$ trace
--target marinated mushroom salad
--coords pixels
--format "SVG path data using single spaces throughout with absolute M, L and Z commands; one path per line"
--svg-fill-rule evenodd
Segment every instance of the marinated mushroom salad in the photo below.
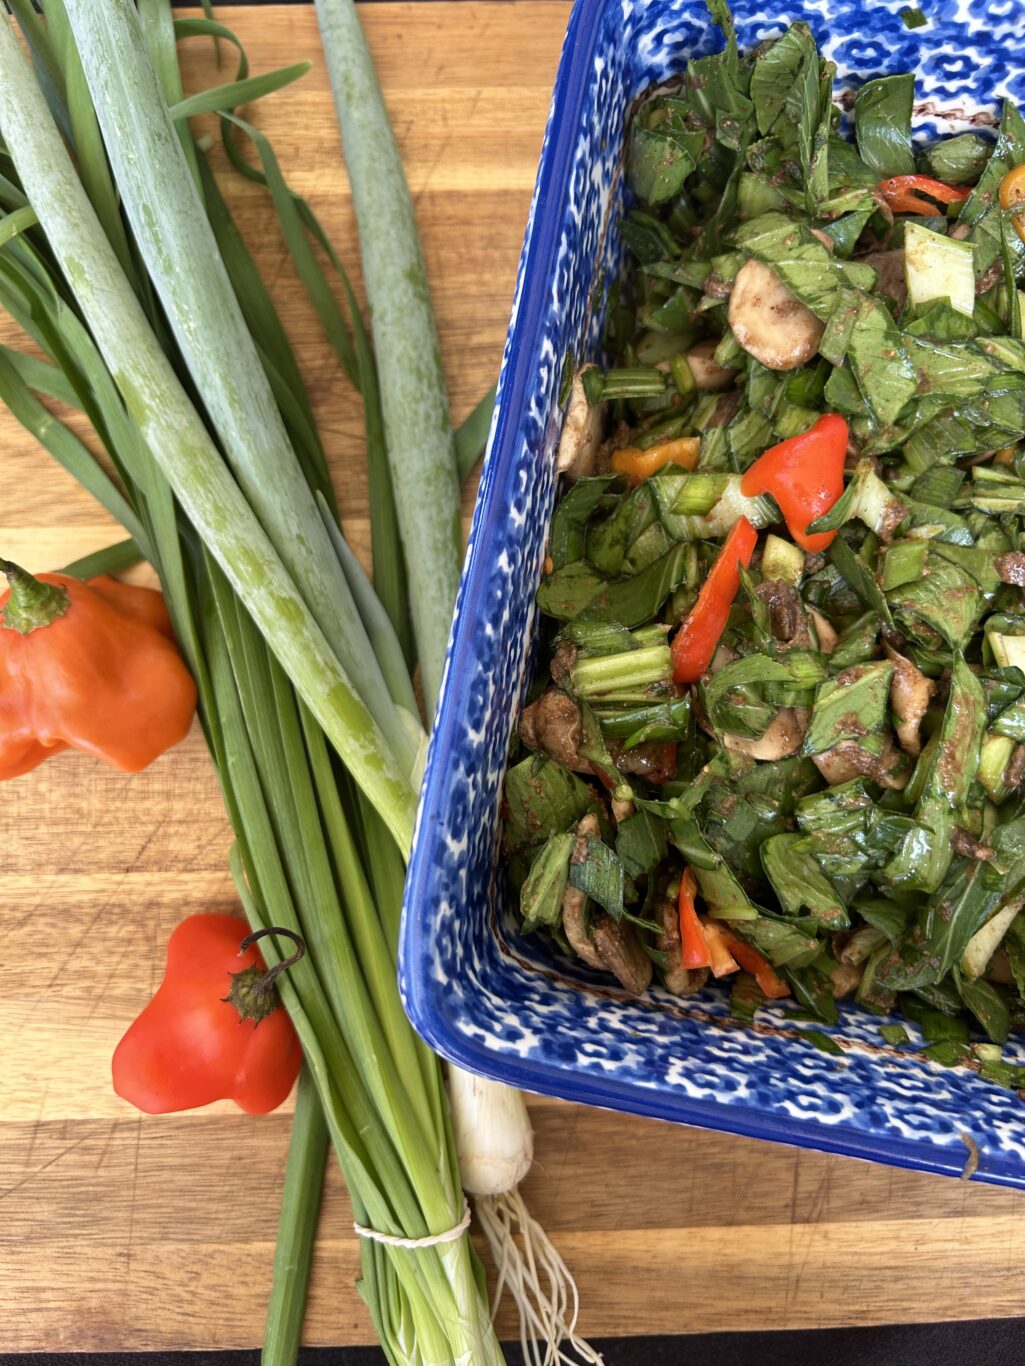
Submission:
M 1018 282 L 1025 267 L 1025 120 L 1008 104 L 994 142 L 972 131 L 919 146 L 912 140 L 913 73 L 867 81 L 843 111 L 832 101 L 834 73 L 804 23 L 741 57 L 727 10 L 714 6 L 726 50 L 691 62 L 679 87 L 654 91 L 635 111 L 624 160 L 630 207 L 619 226 L 630 259 L 607 304 L 607 367 L 566 365 L 563 399 L 569 404 L 557 460 L 564 476 L 538 595 L 544 661 L 520 717 L 504 791 L 503 851 L 524 923 L 636 995 L 657 981 L 681 997 L 717 978 L 746 1019 L 767 999 L 791 997 L 804 1012 L 833 1023 L 839 997 L 918 1022 L 938 1061 L 968 1062 L 1007 1084 L 1023 1085 L 998 1046 L 1025 1026 L 1025 350 Z M 907 1037 L 899 1024 L 885 1024 L 889 1043 Z

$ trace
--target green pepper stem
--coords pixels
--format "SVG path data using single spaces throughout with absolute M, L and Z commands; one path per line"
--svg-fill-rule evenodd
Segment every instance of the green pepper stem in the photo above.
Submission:
M 70 605 L 69 593 L 63 586 L 45 583 L 11 561 L 0 559 L 0 573 L 7 577 L 10 593 L 2 615 L 2 626 L 26 635 L 37 629 L 48 626 L 68 612 Z
M 276 978 L 306 955 L 306 943 L 302 936 L 288 928 L 278 926 L 260 927 L 241 940 L 239 951 L 241 955 L 262 937 L 270 935 L 288 937 L 296 946 L 296 951 L 290 956 L 279 961 L 268 970 L 256 963 L 236 973 L 230 973 L 231 985 L 228 995 L 221 999 L 235 1007 L 241 1020 L 248 1020 L 257 1025 L 275 1011 L 280 1003 L 275 987 Z
M 265 972 L 250 988 L 256 995 L 264 995 L 270 992 L 278 976 L 303 958 L 306 952 L 306 944 L 301 935 L 287 928 L 278 926 L 270 926 L 257 929 L 245 937 L 240 944 L 240 953 L 243 953 L 261 938 L 268 935 L 279 935 L 292 940 L 296 947 L 295 953 L 281 960 Z

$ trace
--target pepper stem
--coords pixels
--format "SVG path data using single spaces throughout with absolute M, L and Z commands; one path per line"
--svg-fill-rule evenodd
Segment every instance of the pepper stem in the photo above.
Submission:
M 65 587 L 44 582 L 13 562 L 0 559 L 0 571 L 7 579 L 11 591 L 0 618 L 3 627 L 26 635 L 37 629 L 48 626 L 67 613 L 70 606 L 69 595 Z
M 240 953 L 244 952 L 258 940 L 266 935 L 281 935 L 293 940 L 297 951 L 289 957 L 280 961 L 267 971 L 255 964 L 231 975 L 232 985 L 225 1001 L 235 1006 L 240 1018 L 252 1021 L 255 1025 L 275 1011 L 280 1003 L 274 990 L 274 983 L 280 974 L 299 961 L 305 955 L 306 945 L 301 936 L 285 927 L 264 927 L 253 932 L 240 942 Z

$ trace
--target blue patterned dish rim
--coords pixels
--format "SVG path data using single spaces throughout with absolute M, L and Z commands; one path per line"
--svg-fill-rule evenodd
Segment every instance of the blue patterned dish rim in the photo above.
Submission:
M 399 971 L 404 1004 L 416 1029 L 440 1054 L 465 1068 L 525 1090 L 654 1117 L 938 1172 L 961 1174 L 972 1144 L 979 1152 L 978 1178 L 1025 1188 L 1025 1101 L 964 1067 L 945 1068 L 923 1057 L 921 1033 L 908 1021 L 909 1044 L 889 1047 L 878 1030 L 887 1020 L 843 1002 L 840 1021 L 832 1028 L 797 1020 L 779 1005 L 761 1009 L 751 1025 L 734 1021 L 715 986 L 683 1001 L 655 986 L 638 1001 L 535 937 L 522 936 L 497 861 L 501 787 L 512 729 L 531 673 L 535 628 L 534 603 L 555 495 L 554 454 L 561 423 L 558 393 L 564 355 L 589 358 L 599 355 L 605 287 L 620 271 L 622 251 L 616 224 L 624 195 L 618 168 L 628 107 L 644 89 L 682 73 L 687 57 L 722 45 L 701 0 L 578 0 L 568 23 L 518 274 L 493 423 L 474 515 L 404 898 Z M 901 17 L 904 0 L 802 0 L 777 9 L 759 6 L 736 13 L 738 37 L 743 49 L 804 18 L 838 68 L 837 97 L 869 76 L 915 69 L 917 135 L 993 126 L 1001 97 L 1025 102 L 1025 27 L 1017 0 L 946 0 L 928 5 L 928 26 L 909 30 Z M 839 1054 L 811 1045 L 808 1029 L 831 1038 Z M 1025 1048 L 1012 1042 L 1007 1060 L 1025 1064 Z

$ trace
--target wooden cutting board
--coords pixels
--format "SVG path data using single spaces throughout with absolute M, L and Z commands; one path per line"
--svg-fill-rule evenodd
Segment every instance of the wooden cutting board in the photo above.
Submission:
M 177 1117 L 143 1118 L 113 1096 L 108 1078 L 111 1049 L 159 981 L 167 934 L 186 913 L 235 905 L 225 866 L 230 834 L 203 744 L 198 733 L 136 778 L 120 776 L 80 756 L 64 755 L 5 788 L 0 897 L 0 1286 L 0 1347 L 10 1351 L 242 1347 L 260 1342 L 289 1122 L 287 1112 L 252 1120 L 227 1105 Z M 1021 1314 L 1025 1305 L 1025 1195 L 539 1100 L 532 1105 L 538 1157 L 525 1194 L 578 1277 L 586 1332 L 594 1335 L 817 1326 Z M 456 417 L 462 417 L 497 374 L 521 241 L 568 5 L 518 0 L 513 3 L 377 4 L 361 8 L 416 198 Z M 309 57 L 314 67 L 305 80 L 267 101 L 258 112 L 295 187 L 309 198 L 350 264 L 354 262 L 352 215 L 312 7 L 220 9 L 245 42 L 256 72 Z M 358 407 L 306 308 L 259 188 L 226 173 L 223 181 L 295 340 L 319 413 L 350 533 L 365 548 L 367 506 Z M 117 538 L 104 515 L 5 414 L 0 415 L 2 552 L 36 569 L 51 568 Z M 371 1324 L 353 1285 L 359 1260 L 346 1196 L 334 1164 L 329 1169 L 307 1331 L 311 1344 L 372 1342 Z M 223 82 L 200 43 L 192 42 L 194 85 Z

